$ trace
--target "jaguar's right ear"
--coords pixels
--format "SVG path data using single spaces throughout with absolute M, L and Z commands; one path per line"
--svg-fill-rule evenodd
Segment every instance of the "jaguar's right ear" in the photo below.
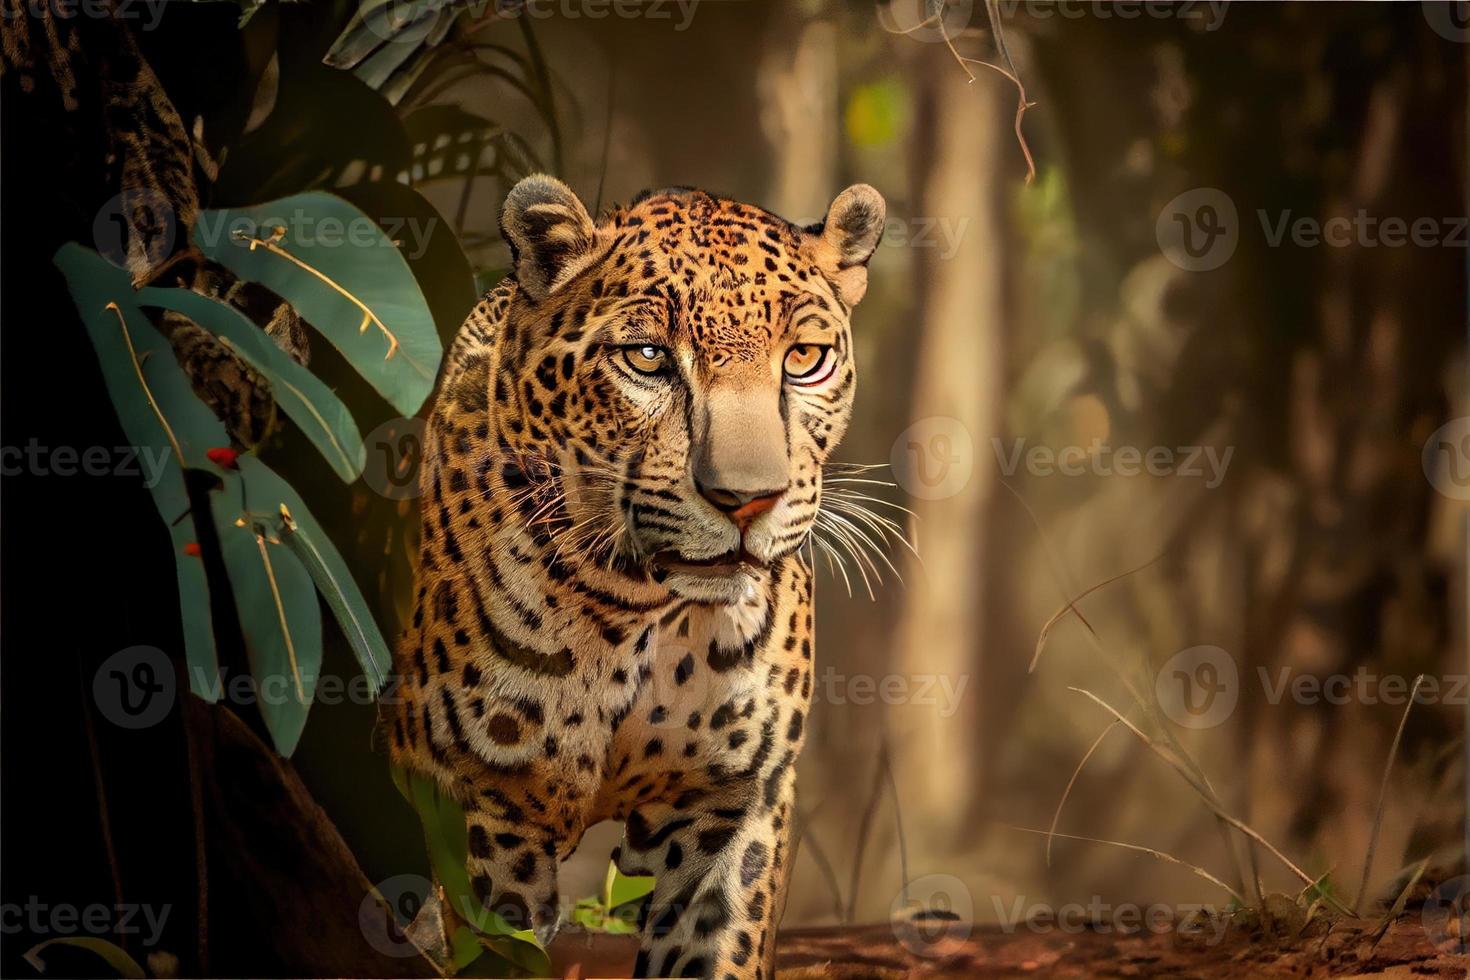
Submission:
M 584 205 L 567 185 L 549 175 L 535 174 L 522 179 L 510 190 L 501 213 L 501 232 L 511 249 L 513 266 L 518 283 L 533 300 L 541 300 L 583 267 L 594 255 L 596 228 Z

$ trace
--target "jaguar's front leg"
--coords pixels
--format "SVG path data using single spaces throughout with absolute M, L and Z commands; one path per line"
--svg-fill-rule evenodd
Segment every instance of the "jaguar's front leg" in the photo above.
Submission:
M 657 882 L 643 916 L 641 945 L 634 976 L 643 977 L 773 978 L 775 931 L 784 902 L 790 860 L 789 847 L 794 795 L 794 774 L 789 764 L 761 779 L 745 779 L 727 784 L 697 798 L 647 806 L 631 814 L 617 862 L 625 874 L 654 874 Z
M 559 927 L 557 876 L 559 858 L 571 847 L 560 828 L 546 818 L 545 784 L 502 778 L 484 778 L 474 801 L 465 808 L 468 841 L 467 872 L 474 898 L 481 908 L 498 913 L 512 928 L 531 928 L 543 944 L 550 941 Z M 459 912 L 461 918 L 478 913 L 478 908 Z

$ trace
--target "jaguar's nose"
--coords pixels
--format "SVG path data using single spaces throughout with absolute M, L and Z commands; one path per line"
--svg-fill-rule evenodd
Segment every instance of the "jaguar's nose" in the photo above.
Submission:
M 774 490 L 737 490 L 706 486 L 696 480 L 696 486 L 700 494 L 715 507 L 727 515 L 743 531 L 760 515 L 773 508 L 785 492 L 785 488 Z

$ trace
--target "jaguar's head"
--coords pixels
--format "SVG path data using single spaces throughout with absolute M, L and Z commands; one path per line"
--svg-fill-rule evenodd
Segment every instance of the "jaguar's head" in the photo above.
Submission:
M 886 204 L 872 187 L 857 184 L 838 195 L 821 224 L 803 229 L 758 208 L 686 188 L 649 193 L 595 221 L 572 191 L 554 178 L 533 175 L 513 188 L 502 211 L 502 230 L 512 249 L 517 289 L 506 317 L 493 393 L 500 437 L 517 456 L 554 460 L 558 545 L 564 555 L 651 576 L 679 596 L 717 604 L 738 601 L 773 561 L 803 545 L 818 513 L 823 466 L 848 425 L 857 377 L 848 316 L 867 288 L 866 265 L 882 234 Z

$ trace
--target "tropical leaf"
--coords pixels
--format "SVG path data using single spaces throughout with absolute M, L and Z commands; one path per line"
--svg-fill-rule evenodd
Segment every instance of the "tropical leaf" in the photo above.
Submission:
M 402 255 L 372 219 L 343 198 L 320 192 L 309 192 L 261 205 L 201 213 L 195 227 L 195 241 L 205 254 L 227 266 L 240 277 L 267 286 L 293 306 L 340 351 L 353 368 L 403 415 L 414 415 L 431 391 L 443 351 L 430 310 Z
M 439 28 L 438 19 L 442 13 L 452 20 L 456 13 L 452 10 L 453 0 L 364 0 L 323 58 L 324 64 L 341 69 L 355 69 L 383 49 L 398 49 L 403 52 L 399 64 L 418 50 L 421 44 L 438 44 L 448 27 Z
M 290 551 L 305 569 L 327 603 L 376 693 L 381 689 L 391 665 L 391 655 L 362 594 L 346 563 L 294 488 L 259 459 L 245 455 L 238 460 L 247 498 L 252 511 L 260 513 L 259 519 Z
M 241 475 L 231 474 L 210 497 L 216 528 L 256 687 L 257 703 L 278 752 L 289 757 L 297 745 L 309 712 L 322 660 L 322 636 L 320 611 L 312 578 L 294 552 L 282 543 L 275 529 L 278 511 L 275 488 L 259 478 L 257 467 L 265 468 L 251 457 L 241 457 Z
M 351 482 L 361 475 L 365 454 L 359 430 L 349 410 L 323 382 L 280 349 L 263 331 L 234 307 L 185 289 L 146 288 L 137 293 L 137 302 L 144 307 L 159 307 L 179 312 L 220 339 L 270 381 L 277 405 L 297 424 L 342 480 Z
M 146 975 L 142 967 L 125 951 L 113 943 L 96 937 L 82 936 L 66 936 L 45 941 L 34 946 L 24 954 L 24 959 L 39 973 L 46 973 L 46 965 L 40 953 L 52 946 L 67 946 L 88 950 L 103 959 L 118 975 L 126 980 L 142 980 Z
M 450 342 L 481 293 L 476 291 L 474 272 L 457 236 L 446 232 L 449 227 L 447 220 L 425 197 L 412 187 L 396 181 L 364 182 L 337 190 L 339 194 L 371 217 L 395 224 L 388 225 L 403 242 L 400 251 L 424 294 L 435 320 L 442 327 L 441 342 Z
M 69 243 L 57 251 L 54 261 L 63 274 L 98 358 L 110 399 L 130 445 L 165 463 L 149 490 L 173 544 L 187 667 L 192 691 L 209 702 L 217 699 L 218 663 L 205 574 L 201 559 L 185 550 L 198 540 L 183 468 L 203 469 L 221 477 L 226 473 L 207 457 L 207 449 L 229 446 L 229 439 L 222 424 L 198 398 L 168 343 L 137 305 L 129 274 L 81 245 Z
M 401 38 L 396 38 L 382 47 L 357 67 L 354 73 L 368 86 L 383 93 L 390 101 L 396 104 L 395 94 L 400 96 L 424 69 L 436 53 L 434 49 L 442 42 L 458 16 L 459 11 L 447 9 L 422 10 L 413 24 L 406 28 L 407 37 L 418 39 L 420 43 L 406 42 Z M 390 79 L 402 84 L 389 86 Z
M 210 703 L 215 703 L 219 698 L 218 666 L 210 604 L 209 586 L 203 558 L 198 552 L 197 531 L 193 518 L 170 527 L 185 649 L 185 664 L 189 674 L 190 688 L 195 695 Z

